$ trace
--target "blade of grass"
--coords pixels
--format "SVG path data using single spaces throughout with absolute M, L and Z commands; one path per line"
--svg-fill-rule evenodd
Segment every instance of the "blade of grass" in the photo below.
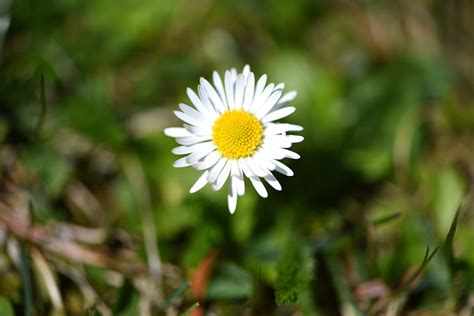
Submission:
M 354 240 L 356 240 L 365 234 L 367 229 L 369 225 L 378 226 L 383 225 L 388 223 L 400 217 L 402 213 L 400 212 L 395 212 L 395 213 L 384 216 L 376 220 L 370 221 L 365 225 L 350 232 L 330 235 L 324 240 L 320 241 L 314 245 L 314 250 L 317 252 L 335 252 L 339 251 L 345 247 L 350 246 Z
M 327 265 L 329 269 L 333 283 L 338 295 L 339 299 L 341 303 L 341 315 L 349 315 L 360 316 L 364 315 L 358 306 L 352 294 L 352 291 L 345 276 L 345 273 L 342 264 L 339 259 L 335 256 L 327 256 Z
M 144 171 L 141 163 L 137 156 L 131 155 L 124 155 L 122 160 L 124 171 L 133 190 L 138 203 L 143 229 L 143 235 L 149 269 L 150 269 L 158 294 L 158 300 L 163 301 L 162 276 L 162 271 L 160 254 L 157 242 L 157 233 L 155 223 L 155 218 L 152 204 L 151 193 L 149 189 Z
M 20 271 L 22 280 L 23 294 L 24 316 L 31 316 L 33 309 L 32 288 L 31 279 L 30 268 L 27 250 L 27 247 L 23 242 L 20 247 L 20 262 L 21 260 Z
M 44 76 L 45 75 L 41 74 L 40 81 L 40 111 L 38 121 L 35 132 L 35 136 L 40 139 L 41 132 L 44 124 L 46 113 L 47 107 L 46 100 L 45 85 Z
M 33 225 L 36 221 L 36 212 L 35 207 L 32 199 L 29 200 L 28 209 L 29 221 L 30 225 Z
M 191 284 L 187 279 L 186 281 L 182 282 L 180 286 L 176 289 L 165 299 L 163 303 L 160 307 L 164 310 L 171 306 L 177 299 L 184 295 L 184 294 Z
M 261 285 L 261 277 L 262 279 L 261 272 L 261 264 L 260 262 L 256 262 L 253 271 L 253 278 L 252 293 L 251 297 L 249 301 L 251 305 L 257 304 L 256 303 L 258 299 L 258 296 Z
M 455 214 L 449 230 L 445 240 L 444 246 L 444 250 L 446 254 L 450 271 L 453 275 L 455 268 L 455 262 L 453 244 L 455 235 L 457 228 L 459 215 L 464 208 L 466 204 L 466 203 L 463 202 L 459 207 Z
M 401 216 L 401 212 L 395 212 L 395 213 L 387 215 L 373 221 L 372 220 L 372 225 L 376 226 L 388 223 L 395 219 L 399 218 Z
M 418 268 L 408 280 L 406 283 L 406 287 L 410 286 L 418 277 L 432 259 L 439 249 L 439 247 L 436 247 L 430 254 L 430 248 L 431 247 L 427 246 L 424 257 L 422 262 Z
M 187 316 L 191 315 L 192 310 L 193 311 L 200 306 L 199 302 L 197 302 L 195 303 L 186 310 L 182 315 L 183 316 Z

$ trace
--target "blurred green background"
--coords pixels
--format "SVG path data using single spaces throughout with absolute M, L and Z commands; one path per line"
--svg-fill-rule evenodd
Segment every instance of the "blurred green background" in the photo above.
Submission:
M 472 213 L 474 170 L 474 5 L 469 1 L 419 0 L 288 1 L 136 0 L 58 1 L 0 0 L 0 261 L 0 315 L 447 315 L 474 315 L 474 217 Z M 172 169 L 174 141 L 164 136 L 163 128 L 180 124 L 172 113 L 179 102 L 187 102 L 186 87 L 195 88 L 201 76 L 209 78 L 213 70 L 240 69 L 247 63 L 257 75 L 267 73 L 271 82 L 285 82 L 287 91 L 297 89 L 296 112 L 287 121 L 304 126 L 305 141 L 293 147 L 303 158 L 285 162 L 296 171 L 293 177 L 278 176 L 284 191 L 271 191 L 267 199 L 261 199 L 250 187 L 233 216 L 227 212 L 226 191 L 215 193 L 209 187 L 191 196 L 188 191 L 200 173 L 192 168 Z M 430 261 L 419 270 L 428 246 Z M 458 227 L 453 219 L 460 208 Z

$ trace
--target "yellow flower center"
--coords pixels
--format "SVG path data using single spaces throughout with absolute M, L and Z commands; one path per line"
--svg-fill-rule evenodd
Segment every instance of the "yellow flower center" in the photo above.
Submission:
M 212 139 L 220 153 L 227 158 L 232 159 L 236 159 L 249 156 L 255 153 L 256 150 L 262 142 L 263 126 L 255 116 L 248 112 L 241 110 L 234 110 L 223 113 L 215 122 L 213 128 L 213 135 Z

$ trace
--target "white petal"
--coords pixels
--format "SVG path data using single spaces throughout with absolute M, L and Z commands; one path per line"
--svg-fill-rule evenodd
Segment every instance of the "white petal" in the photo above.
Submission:
M 277 104 L 277 106 L 278 108 L 293 100 L 294 100 L 297 95 L 297 92 L 293 90 L 294 91 L 291 91 L 282 96 L 282 97 Z
M 206 115 L 183 103 L 181 103 L 180 102 L 179 107 L 183 113 L 191 117 L 193 117 L 200 120 L 200 121 L 211 122 L 210 115 Z
M 246 112 L 250 108 L 254 96 L 255 82 L 255 78 L 253 73 L 250 73 L 247 80 L 245 87 L 244 99 L 243 104 L 243 108 Z
M 185 157 L 183 158 L 181 158 L 177 160 L 173 163 L 173 167 L 180 168 L 189 166 L 191 165 L 187 162 Z
M 252 101 L 251 105 L 249 107 L 248 111 L 252 112 L 253 107 L 255 99 L 258 98 L 263 91 L 264 90 L 267 78 L 267 76 L 266 75 L 262 75 L 257 82 Z
M 245 187 L 242 172 L 240 169 L 238 161 L 234 160 L 232 161 L 231 172 L 231 176 L 234 182 L 235 187 L 239 196 L 244 194 Z
M 261 197 L 266 198 L 268 197 L 268 193 L 265 187 L 261 181 L 258 177 L 251 177 L 250 179 L 252 184 L 257 192 Z
M 273 175 L 274 174 L 269 173 L 264 178 L 275 190 L 280 191 L 282 190 L 281 184 L 279 182 Z
M 240 164 L 238 164 L 239 171 L 239 175 L 237 183 L 237 193 L 239 196 L 243 196 L 245 193 L 245 182 L 243 176 L 243 172 L 241 168 Z
M 262 143 L 268 147 L 272 146 L 273 147 L 285 148 L 289 148 L 293 146 L 289 139 L 284 136 L 286 135 L 272 135 L 264 137 L 264 142 Z
M 278 147 L 272 146 L 262 146 L 262 147 L 266 152 L 266 156 L 274 159 L 278 159 L 278 160 L 286 158 L 295 159 L 299 159 L 300 155 L 296 153 L 289 150 Z
M 189 136 L 185 137 L 179 137 L 175 139 L 176 142 L 181 145 L 191 145 L 205 141 L 209 140 L 212 138 L 209 136 Z
M 209 144 L 211 145 L 204 146 L 201 148 L 200 148 L 188 156 L 186 157 L 186 161 L 191 164 L 195 164 L 196 163 L 202 158 L 208 155 L 216 148 L 214 144 Z
M 237 179 L 235 177 L 231 177 L 231 179 L 228 194 L 228 205 L 229 211 L 232 215 L 235 212 L 237 204 L 237 192 L 236 183 Z
M 218 163 L 213 166 L 210 170 L 210 172 L 208 176 L 208 181 L 211 182 L 215 182 L 219 174 L 223 168 L 227 161 L 227 158 L 223 158 L 219 160 Z
M 208 142 L 200 143 L 189 146 L 181 146 L 177 147 L 172 150 L 172 153 L 177 155 L 188 154 L 189 154 L 205 146 L 208 146 L 214 142 L 210 141 Z
M 265 123 L 273 121 L 278 120 L 287 116 L 291 114 L 295 111 L 295 108 L 293 107 L 285 107 L 269 113 L 262 119 L 262 123 Z
M 302 131 L 304 127 L 297 125 L 285 123 L 269 123 L 265 124 L 265 129 L 264 134 L 267 135 L 271 135 L 285 133 L 291 131 Z
M 259 195 L 264 198 L 268 197 L 268 193 L 260 179 L 249 169 L 247 164 L 245 160 L 242 160 L 240 164 L 242 170 L 246 176 L 248 178 L 249 178 L 252 184 Z
M 240 158 L 239 161 L 239 165 L 245 176 L 250 179 L 252 177 L 256 177 L 256 176 L 249 168 L 246 161 L 248 159 L 246 158 Z
M 200 161 L 194 164 L 193 167 L 199 170 L 204 170 L 209 168 L 215 165 L 222 155 L 217 151 L 214 151 Z
M 294 143 L 298 143 L 303 141 L 304 139 L 304 137 L 299 135 L 288 135 L 286 136 L 290 141 L 290 142 Z
M 210 125 L 206 126 L 195 126 L 184 124 L 186 130 L 187 130 L 192 134 L 196 136 L 208 136 L 212 135 L 212 128 Z
M 235 91 L 235 99 L 234 108 L 237 110 L 241 109 L 243 101 L 245 84 L 245 78 L 242 73 L 241 75 L 239 75 L 236 82 Z
M 205 126 L 206 124 L 206 122 L 199 119 L 201 118 L 197 117 L 193 117 L 189 115 L 179 111 L 174 111 L 174 113 L 178 118 L 187 123 L 191 125 L 198 126 Z
M 224 87 L 221 78 L 217 72 L 215 70 L 213 73 L 213 79 L 214 85 L 216 88 L 223 103 L 225 103 L 226 97 Z
M 273 143 L 266 142 L 261 148 L 260 150 L 264 152 L 266 157 L 268 157 L 271 159 L 275 159 L 280 160 L 285 158 L 285 154 L 281 151 L 280 152 L 281 147 L 271 144 Z
M 218 114 L 219 112 L 217 108 L 213 105 L 208 94 L 206 90 L 202 85 L 198 85 L 197 90 L 199 94 L 199 97 L 201 101 L 205 106 L 207 108 L 212 109 L 212 111 Z
M 282 93 L 281 90 L 276 90 L 278 91 L 273 92 L 270 97 L 266 100 L 262 106 L 256 113 L 257 120 L 258 119 L 260 119 L 270 112 L 281 96 Z
M 204 114 L 205 115 L 211 115 L 212 112 L 214 112 L 213 109 L 208 107 L 204 104 L 203 104 L 201 100 L 193 90 L 189 88 L 187 88 L 187 94 L 189 98 L 198 111 Z M 212 114 L 216 115 L 215 113 Z
M 247 63 L 244 67 L 242 72 L 245 78 L 249 78 L 248 77 L 250 74 L 251 70 L 249 65 Z
M 192 153 L 195 150 L 192 147 L 192 146 L 179 146 L 172 149 L 172 153 L 176 155 L 180 155 Z M 194 146 L 196 145 L 192 145 Z
M 231 81 L 234 86 L 237 78 L 237 76 L 238 74 L 236 69 L 235 68 L 231 68 L 233 69 L 230 69 L 231 77 Z
M 201 79 L 201 85 L 202 85 L 213 104 L 216 110 L 220 113 L 221 113 L 225 112 L 226 108 L 226 107 L 219 96 L 216 91 L 206 79 L 202 78 Z
M 282 96 L 274 106 L 272 110 L 273 111 L 275 111 L 285 106 L 290 102 L 296 97 L 297 93 L 296 91 L 290 91 Z
M 276 165 L 274 163 L 272 158 L 266 154 L 265 150 L 262 147 L 260 150 L 260 154 L 259 159 L 263 161 L 262 162 L 258 162 L 263 166 L 262 169 L 264 169 L 264 168 L 272 171 L 276 169 Z M 268 173 L 271 173 L 269 170 Z
M 258 176 L 262 178 L 266 176 L 268 173 L 269 172 L 268 169 L 256 163 L 256 159 L 253 159 L 253 157 L 247 157 L 245 163 L 246 161 L 247 165 L 252 172 Z
M 294 172 L 288 167 L 282 163 L 277 160 L 272 160 L 272 162 L 276 165 L 276 169 L 275 170 L 284 175 L 289 176 L 293 176 L 294 174 Z
M 264 145 L 270 145 L 276 147 L 284 148 L 288 148 L 292 147 L 292 144 L 300 142 L 304 140 L 304 137 L 297 135 L 283 135 L 277 134 L 279 135 L 265 135 L 264 140 Z
M 170 137 L 180 137 L 191 136 L 192 134 L 184 128 L 179 128 L 173 127 L 171 128 L 166 128 L 164 131 L 165 135 L 169 136 Z
M 191 188 L 189 192 L 192 193 L 194 193 L 200 190 L 201 189 L 208 183 L 207 178 L 209 171 L 206 170 L 194 184 Z
M 286 159 L 287 158 L 294 159 L 299 159 L 300 157 L 300 155 L 292 151 L 285 149 L 281 149 L 281 152 L 282 150 L 285 154 Z
M 227 71 L 226 70 L 224 79 L 225 83 L 225 88 L 227 99 L 226 98 L 228 107 L 229 110 L 233 110 L 234 108 L 234 86 L 232 76 L 230 71 Z
M 231 176 L 238 176 L 239 174 L 239 172 L 237 160 L 232 160 L 230 161 L 231 165 Z
M 281 84 L 276 85 L 274 89 L 277 90 L 283 90 L 285 86 L 285 84 L 283 83 L 279 83 Z
M 231 162 L 233 161 L 227 161 L 227 162 L 222 170 L 218 176 L 216 180 L 213 185 L 213 189 L 216 191 L 220 190 L 225 183 L 230 174 L 231 168 Z
M 274 170 L 276 166 L 260 152 L 256 152 L 252 158 L 253 158 L 253 160 L 260 168 L 264 170 L 266 169 L 270 170 Z
M 273 83 L 270 83 L 264 90 L 261 94 L 258 95 L 256 94 L 251 107 L 249 111 L 254 114 L 258 112 L 263 106 L 273 91 L 274 85 Z

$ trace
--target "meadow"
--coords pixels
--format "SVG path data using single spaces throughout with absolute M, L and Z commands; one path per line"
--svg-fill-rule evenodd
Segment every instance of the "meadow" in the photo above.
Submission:
M 0 0 L 0 315 L 192 315 L 315 315 L 328 316 L 389 315 L 474 315 L 474 4 L 468 1 L 419 0 L 306 0 L 290 1 L 138 0 L 56 1 Z M 248 64 L 257 78 L 266 74 L 269 82 L 285 84 L 285 91 L 298 91 L 291 103 L 297 111 L 281 121 L 302 126 L 303 141 L 290 147 L 302 158 L 281 161 L 294 171 L 293 177 L 274 173 L 283 188 L 280 192 L 265 183 L 269 197 L 261 198 L 249 181 L 233 215 L 228 210 L 227 189 L 214 192 L 210 185 L 190 195 L 189 191 L 201 173 L 192 168 L 174 168 L 176 141 L 163 133 L 164 129 L 183 125 L 174 114 L 180 103 L 191 104 L 186 89 L 197 89 L 201 77 L 211 80 L 215 70 L 223 77 L 225 70 L 235 68 L 239 72 Z

